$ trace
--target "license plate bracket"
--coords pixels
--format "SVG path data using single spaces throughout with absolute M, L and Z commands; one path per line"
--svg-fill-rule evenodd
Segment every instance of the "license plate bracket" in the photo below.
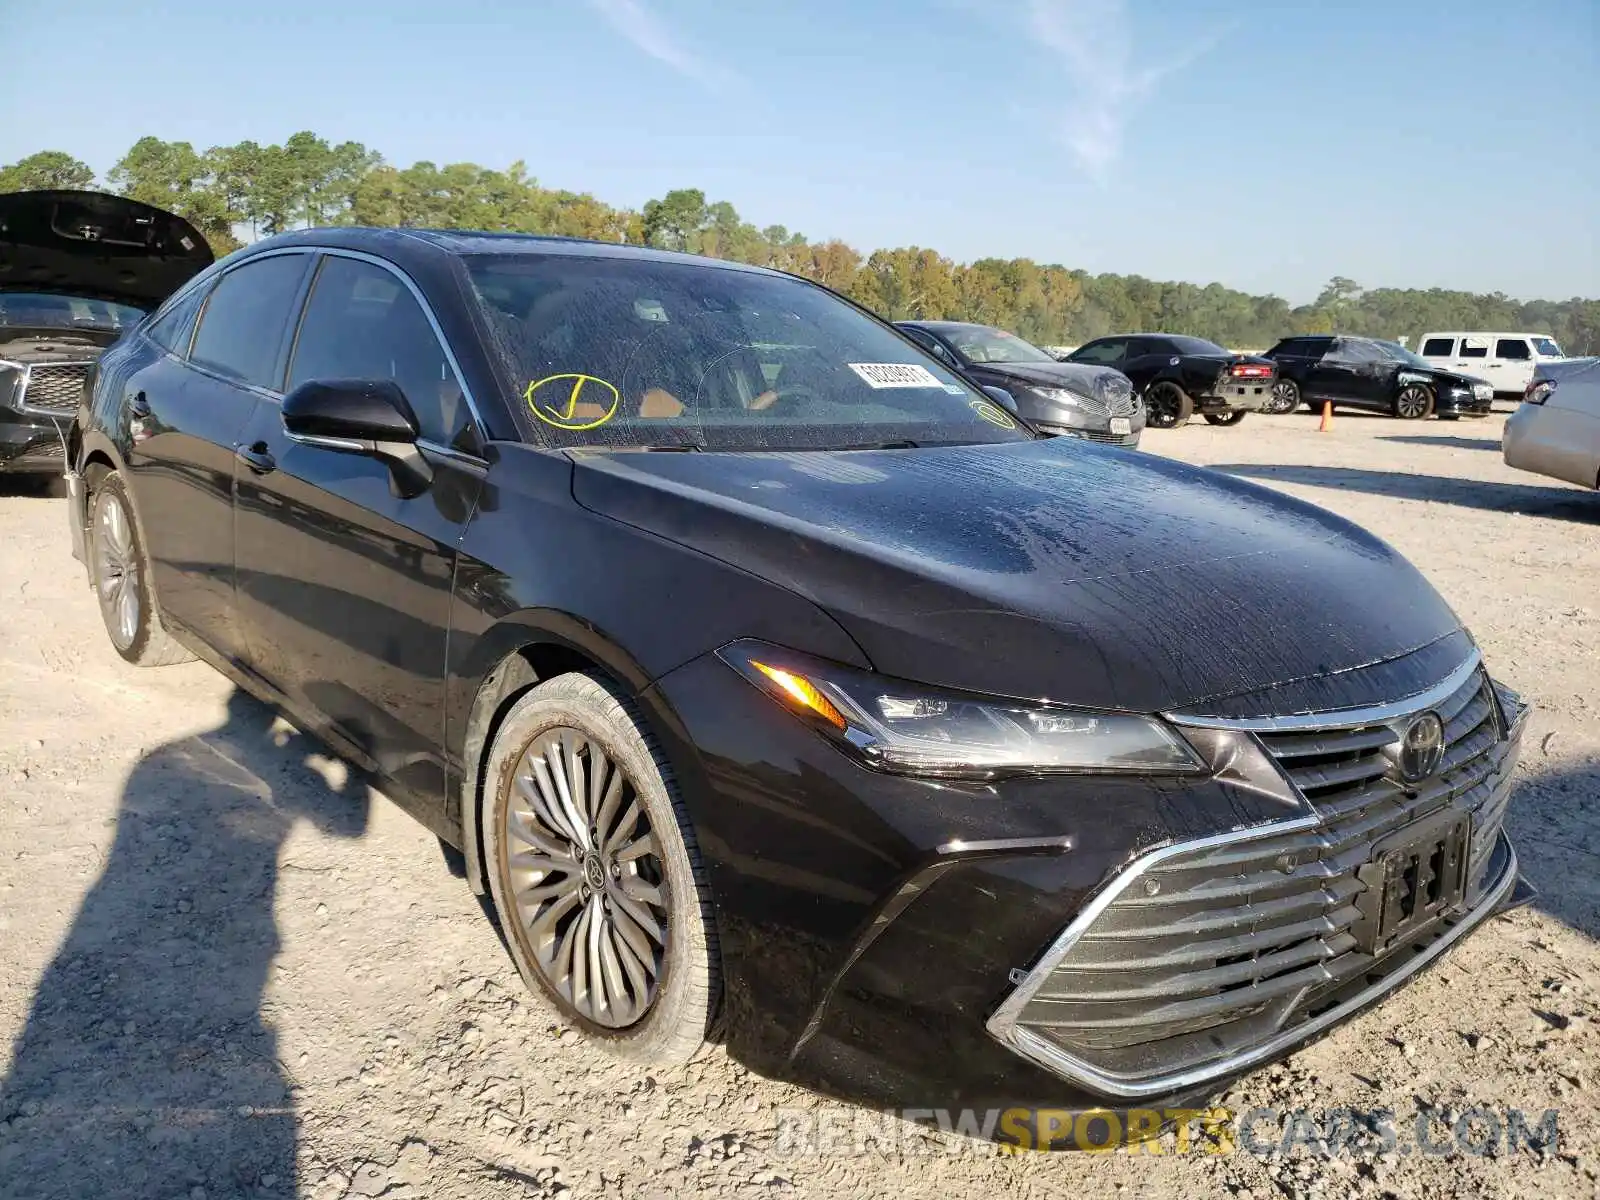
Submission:
M 1468 813 L 1448 810 L 1393 834 L 1374 844 L 1372 858 L 1356 872 L 1365 889 L 1355 899 L 1359 916 L 1351 931 L 1363 953 L 1377 955 L 1439 920 L 1462 904 L 1466 892 L 1472 822 Z
M 1131 418 L 1123 417 L 1111 417 L 1110 422 L 1110 431 L 1113 435 L 1126 436 L 1131 433 Z

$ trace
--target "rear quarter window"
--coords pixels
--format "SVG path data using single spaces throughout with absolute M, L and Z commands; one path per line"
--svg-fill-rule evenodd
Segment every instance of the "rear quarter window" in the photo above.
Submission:
M 1455 342 L 1454 338 L 1429 338 L 1424 343 L 1420 353 L 1425 357 L 1449 357 L 1454 351 Z

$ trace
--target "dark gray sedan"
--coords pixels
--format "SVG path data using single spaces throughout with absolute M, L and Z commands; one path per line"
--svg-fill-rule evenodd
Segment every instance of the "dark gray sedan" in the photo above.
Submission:
M 1115 368 L 1059 362 L 1046 352 L 1011 333 L 990 326 L 946 321 L 899 322 L 896 326 L 947 365 L 956 368 L 986 388 L 999 388 L 1010 395 L 1016 412 L 1044 432 L 1136 448 L 1146 423 L 1146 410 L 1127 376 Z

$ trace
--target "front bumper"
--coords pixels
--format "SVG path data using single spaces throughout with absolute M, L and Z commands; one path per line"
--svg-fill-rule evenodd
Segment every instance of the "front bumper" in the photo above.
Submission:
M 1230 1077 L 1283 1053 L 1374 1002 L 1509 901 L 1517 882 L 1515 861 L 1499 830 L 1522 729 L 1521 717 L 1452 745 L 1493 752 L 1444 767 L 1448 783 L 1420 788 L 1418 804 L 1470 805 L 1479 837 L 1467 907 L 1425 934 L 1435 940 L 1401 970 L 1405 954 L 1390 946 L 1383 963 L 1360 963 L 1343 941 L 1351 879 L 1380 837 L 1430 814 L 1389 804 L 1379 825 L 1367 828 L 1307 808 L 1289 829 L 1283 803 L 1214 778 L 1173 780 L 1102 777 L 1023 778 L 985 786 L 910 779 L 866 771 L 770 703 L 719 662 L 698 660 L 664 676 L 651 691 L 674 718 L 667 745 L 694 821 L 714 898 L 724 967 L 724 1027 L 730 1052 L 755 1069 L 867 1103 L 900 1107 L 1093 1106 L 1111 1098 L 1185 1100 L 1215 1093 Z M 1097 920 L 1159 878 L 1167 898 L 1184 876 L 1225 893 L 1257 850 L 1275 859 L 1290 850 L 1308 853 L 1287 876 L 1274 866 L 1259 893 L 1265 904 L 1313 878 L 1318 886 L 1307 920 L 1322 943 L 1313 955 L 1301 948 L 1291 999 L 1274 993 L 1269 1021 L 1249 1012 L 1193 1031 L 1187 1048 L 1167 1037 L 1126 1041 L 1115 1064 L 1053 1036 L 1032 1006 L 1061 969 L 1084 966 L 1127 993 L 1101 1002 L 1102 1012 L 1131 1012 L 1169 986 L 1149 964 L 1079 963 L 1070 951 L 1100 941 Z M 1237 946 L 1222 946 L 1210 964 L 1190 963 L 1170 978 L 1192 978 L 1229 996 L 1261 986 Z M 1203 888 L 1191 910 L 1220 922 L 1245 920 L 1234 941 L 1269 923 L 1252 896 L 1206 896 Z M 1470 722 L 1482 691 L 1471 688 L 1453 720 Z M 1271 944 L 1254 958 L 1270 969 L 1285 948 Z
M 1436 395 L 1434 409 L 1435 415 L 1482 417 L 1489 416 L 1492 410 L 1493 396 L 1479 399 L 1470 394 L 1461 395 L 1445 390 Z
M 64 465 L 63 446 L 60 431 L 52 421 L 0 409 L 0 473 L 38 473 L 61 474 Z M 63 427 L 71 421 L 68 417 L 60 423 Z

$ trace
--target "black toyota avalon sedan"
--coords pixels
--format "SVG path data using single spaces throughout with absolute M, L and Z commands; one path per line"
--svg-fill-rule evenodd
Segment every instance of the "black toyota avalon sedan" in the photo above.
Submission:
M 471 885 L 489 897 L 524 980 L 596 1043 L 640 1064 L 684 1061 L 715 1031 L 744 1062 L 850 1094 L 953 1105 L 1098 1102 L 1199 1095 L 1375 1002 L 1519 896 L 1517 860 L 1502 828 L 1525 708 L 1487 674 L 1471 636 L 1419 573 L 1384 543 L 1325 511 L 1217 473 L 1032 430 L 896 330 L 819 286 L 769 271 L 616 245 L 468 233 L 340 229 L 297 232 L 262 242 L 207 269 L 101 359 L 91 398 L 71 433 L 71 531 L 119 655 L 151 666 L 196 655 L 324 738 L 446 842 L 463 851 Z

